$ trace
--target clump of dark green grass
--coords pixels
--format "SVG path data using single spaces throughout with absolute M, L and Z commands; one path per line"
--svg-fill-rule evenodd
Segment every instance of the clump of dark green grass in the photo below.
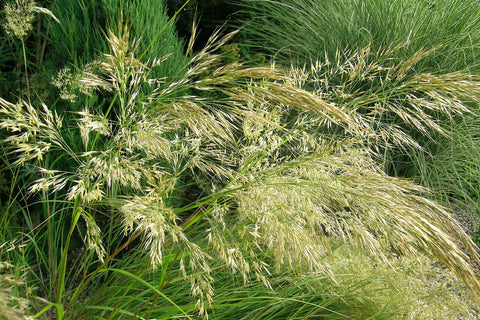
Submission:
M 132 38 L 143 39 L 139 44 L 139 55 L 146 60 L 164 56 L 168 54 L 169 58 L 161 65 L 157 66 L 156 72 L 158 77 L 167 76 L 172 77 L 179 74 L 179 68 L 184 65 L 183 44 L 176 34 L 175 27 L 175 19 L 170 20 L 166 12 L 166 5 L 161 1 L 129 1 L 105 0 L 97 1 L 87 0 L 73 1 L 68 0 L 60 2 L 56 2 L 51 10 L 58 18 L 61 23 L 50 26 L 50 36 L 52 40 L 50 62 L 56 65 L 60 62 L 66 67 L 72 66 L 79 68 L 95 59 L 108 50 L 109 45 L 104 36 L 108 28 L 114 28 L 118 25 L 120 17 L 127 20 L 131 29 Z

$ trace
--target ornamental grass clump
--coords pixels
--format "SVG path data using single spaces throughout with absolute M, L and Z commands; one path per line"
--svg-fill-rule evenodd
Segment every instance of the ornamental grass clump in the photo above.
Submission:
M 76 112 L 71 127 L 65 129 L 63 116 L 47 105 L 36 107 L 25 101 L 12 103 L 0 98 L 1 129 L 10 131 L 4 145 L 15 165 L 36 167 L 35 180 L 29 191 L 64 199 L 71 211 L 70 223 L 55 283 L 56 301 L 49 306 L 57 308 L 58 319 L 71 316 L 81 304 L 82 291 L 95 275 L 110 271 L 106 267 L 121 250 L 141 239 L 139 245 L 148 252 L 151 266 L 166 274 L 164 257 L 172 258 L 172 250 L 176 250 L 179 274 L 190 283 L 191 293 L 196 301 L 196 313 L 205 316 L 214 299 L 212 259 L 222 263 L 230 272 L 240 274 L 245 282 L 255 278 L 270 287 L 269 275 L 273 270 L 299 273 L 314 272 L 336 277 L 331 266 L 323 258 L 336 246 L 345 242 L 364 248 L 388 262 L 388 252 L 414 257 L 423 251 L 443 263 L 475 292 L 480 292 L 480 284 L 472 267 L 473 261 L 480 261 L 476 246 L 441 206 L 425 198 L 426 190 L 407 181 L 387 176 L 376 162 L 376 156 L 366 143 L 365 132 L 373 132 L 354 111 L 326 101 L 320 94 L 303 89 L 288 72 L 274 66 L 248 67 L 238 62 L 225 63 L 221 54 L 216 53 L 235 33 L 222 37 L 215 33 L 204 48 L 192 57 L 182 77 L 172 80 L 153 77 L 151 72 L 164 58 L 141 61 L 137 52 L 138 40 L 130 39 L 128 27 L 106 32 L 111 51 L 91 64 L 79 80 L 84 88 L 98 90 L 111 99 L 107 106 L 88 105 Z M 71 289 L 65 285 L 70 240 L 77 229 L 88 248 L 96 253 L 98 268 L 78 286 Z M 125 242 L 110 250 L 105 240 L 109 227 L 99 223 L 100 215 L 111 215 L 121 227 Z M 187 178 L 191 179 L 199 196 L 183 204 L 175 199 L 180 183 Z M 201 229 L 208 242 L 208 247 L 198 245 L 193 235 Z M 67 135 L 73 132 L 81 137 L 81 146 L 70 145 Z M 82 219 L 86 227 L 78 228 Z
M 409 44 L 395 54 L 399 61 L 407 60 L 416 52 L 441 47 L 443 48 L 417 65 L 417 71 L 422 72 L 429 70 L 445 70 L 449 72 L 464 70 L 475 72 L 479 71 L 478 51 L 480 43 L 479 20 L 480 8 L 476 0 L 454 0 L 446 2 L 437 0 L 423 1 L 398 0 L 389 2 L 378 0 L 327 0 L 323 1 L 307 0 L 231 0 L 244 8 L 244 19 L 240 23 L 244 25 L 242 43 L 248 45 L 249 49 L 267 54 L 281 64 L 301 66 L 317 60 L 323 60 L 327 54 L 329 60 L 333 61 L 337 50 L 355 50 L 369 46 L 376 52 L 385 48 L 405 43 Z
M 474 116 L 478 113 L 479 87 L 479 69 L 478 50 L 480 42 L 479 3 L 473 0 L 435 1 L 416 1 L 402 0 L 387 2 L 379 0 L 346 1 L 278 0 L 234 0 L 244 8 L 243 35 L 238 42 L 250 53 L 260 53 L 282 65 L 305 70 L 307 86 L 329 102 L 355 111 L 358 120 L 375 129 L 368 143 L 381 145 L 387 142 L 394 145 L 380 147 L 387 174 L 411 178 L 438 192 L 443 203 L 455 202 L 457 206 L 473 208 L 478 212 L 477 168 L 479 164 L 475 144 L 469 143 L 479 134 Z M 475 113 L 469 115 L 467 109 Z

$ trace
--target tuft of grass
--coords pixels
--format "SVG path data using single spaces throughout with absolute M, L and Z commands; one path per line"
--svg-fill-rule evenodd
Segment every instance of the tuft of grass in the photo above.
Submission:
M 441 46 L 443 50 L 423 62 L 419 71 L 434 70 L 439 67 L 449 72 L 467 69 L 471 71 L 478 70 L 478 60 L 477 53 L 480 40 L 478 15 L 480 10 L 476 1 L 420 1 L 399 0 L 388 2 L 377 0 L 334 1 L 330 0 L 320 2 L 311 0 L 265 0 L 243 1 L 233 1 L 244 7 L 246 16 L 250 18 L 245 28 L 245 44 L 276 57 L 277 61 L 288 65 L 292 62 L 302 65 L 311 61 L 322 60 L 327 55 L 330 61 L 334 60 L 337 50 L 356 49 L 371 46 L 373 51 L 403 43 L 409 43 L 396 56 L 401 62 L 420 50 L 429 50 Z
M 175 25 L 175 19 L 170 20 L 167 14 L 165 3 L 161 1 L 130 1 L 104 0 L 100 1 L 86 0 L 74 1 L 68 0 L 60 2 L 56 2 L 52 10 L 62 23 L 51 26 L 52 49 L 50 61 L 57 67 L 60 61 L 67 68 L 66 62 L 73 64 L 78 70 L 84 65 L 96 59 L 110 48 L 105 36 L 107 29 L 113 29 L 125 20 L 130 27 L 132 38 L 141 39 L 139 50 L 146 58 L 151 60 L 168 54 L 170 58 L 161 65 L 156 66 L 156 74 L 159 78 L 167 76 L 172 77 L 180 73 L 180 67 L 184 65 L 183 59 L 183 42 L 176 36 Z
M 59 19 L 60 23 L 50 26 L 49 30 L 51 41 L 51 49 L 52 57 L 47 53 L 47 60 L 56 67 L 61 63 L 69 63 L 75 66 L 79 66 L 96 58 L 100 53 L 108 49 L 107 44 L 102 33 L 104 29 L 104 23 L 108 18 L 103 8 L 101 1 L 86 0 L 74 1 L 69 0 L 60 2 L 55 1 L 52 7 L 53 14 Z

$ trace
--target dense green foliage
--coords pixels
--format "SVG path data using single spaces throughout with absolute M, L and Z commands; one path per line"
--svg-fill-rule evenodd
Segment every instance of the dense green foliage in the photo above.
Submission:
M 352 50 L 369 46 L 373 52 L 405 44 L 395 55 L 396 62 L 404 61 L 421 49 L 426 51 L 439 47 L 443 48 L 420 63 L 416 68 L 420 72 L 427 70 L 431 71 L 439 69 L 449 72 L 466 69 L 478 72 L 479 62 L 477 55 L 480 36 L 478 28 L 480 8 L 476 1 L 423 1 L 397 0 L 393 1 L 369 0 L 338 1 L 334 0 L 317 1 L 313 0 L 255 0 L 251 1 L 235 1 L 243 6 L 252 20 L 247 23 L 245 42 L 254 48 L 274 56 L 278 62 L 290 64 L 290 62 L 302 64 L 318 60 L 323 61 L 327 55 L 330 61 L 334 61 L 337 51 Z
M 288 66 L 292 63 L 298 67 L 313 65 L 316 75 L 310 79 L 310 87 L 330 100 L 366 114 L 379 130 L 401 130 L 401 134 L 406 134 L 415 139 L 423 149 L 406 151 L 393 149 L 381 151 L 386 157 L 385 169 L 389 174 L 417 179 L 422 184 L 435 189 L 444 203 L 455 201 L 457 205 L 478 211 L 478 159 L 474 142 L 478 134 L 477 115 L 479 110 L 477 97 L 470 93 L 460 98 L 464 89 L 457 83 L 479 78 L 479 66 L 478 51 L 480 43 L 480 7 L 476 1 L 418 1 L 400 0 L 392 1 L 370 0 L 364 1 L 254 0 L 250 1 L 235 1 L 245 8 L 244 16 L 248 19 L 241 42 L 251 52 L 259 52 L 269 56 L 278 63 Z M 448 104 L 456 104 L 458 98 L 472 113 L 462 112 L 447 118 L 438 111 Z M 445 132 L 444 136 L 422 130 L 426 123 L 417 117 L 429 116 L 430 122 Z M 403 125 L 412 121 L 413 126 Z M 423 103 L 431 104 L 418 108 Z M 404 114 L 410 110 L 411 115 Z
M 0 184 L 0 319 L 24 319 L 27 315 L 39 319 L 388 319 L 429 319 L 476 318 L 480 284 L 475 267 L 480 261 L 477 245 L 426 187 L 397 176 L 415 177 L 417 182 L 449 195 L 439 200 L 459 200 L 474 206 L 478 203 L 478 132 L 474 114 L 480 95 L 480 80 L 475 52 L 479 44 L 476 1 L 351 1 L 263 0 L 235 1 L 252 20 L 240 32 L 215 32 L 201 45 L 195 45 L 196 21 L 192 21 L 195 1 L 170 1 L 170 18 L 166 2 L 150 0 L 73 0 L 53 1 L 10 0 L 2 11 L 1 58 L 0 130 L 3 139 Z M 175 26 L 178 17 L 194 24 L 190 40 L 178 38 Z M 208 1 L 212 8 L 224 2 Z M 205 1 L 199 13 L 209 9 Z

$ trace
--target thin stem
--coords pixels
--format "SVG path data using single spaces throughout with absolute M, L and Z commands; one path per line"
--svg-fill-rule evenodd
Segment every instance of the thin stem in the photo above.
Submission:
M 47 193 L 46 195 L 45 190 L 42 195 L 43 201 L 44 210 L 47 214 L 46 218 L 47 220 L 47 235 L 48 255 L 49 267 L 52 279 L 56 279 L 55 278 L 56 269 L 54 264 L 56 259 L 54 258 L 52 241 L 53 232 L 51 210 L 50 206 L 50 202 L 47 198 Z M 57 288 L 53 285 L 53 296 L 58 298 L 57 292 Z
M 31 104 L 30 97 L 30 90 L 29 86 L 28 73 L 27 62 L 25 45 L 23 36 L 20 38 L 22 45 L 23 57 L 24 61 L 25 75 L 26 84 L 27 92 L 27 98 L 29 103 Z
M 187 0 L 175 13 L 163 27 L 157 34 L 155 37 L 141 55 L 140 54 L 139 60 L 143 60 L 142 59 L 148 51 L 158 39 L 164 31 L 174 20 L 177 16 L 184 8 L 190 1 L 191 0 Z
M 74 230 L 80 217 L 81 213 L 80 199 L 77 197 L 74 204 L 73 213 L 73 219 L 70 227 L 62 254 L 60 264 L 60 268 L 58 280 L 57 295 L 57 304 L 61 306 L 62 296 L 64 292 L 65 288 L 65 280 L 67 260 L 69 244 Z M 57 320 L 63 320 L 63 313 L 61 318 L 60 316 Z

